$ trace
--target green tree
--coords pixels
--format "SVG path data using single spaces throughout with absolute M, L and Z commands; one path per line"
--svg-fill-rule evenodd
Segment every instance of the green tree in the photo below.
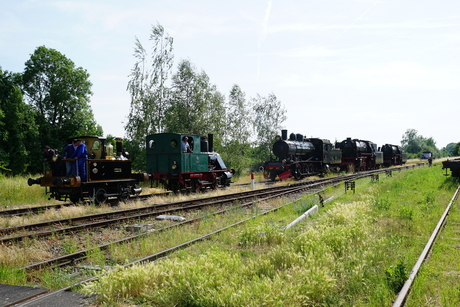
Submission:
M 252 151 L 250 139 L 252 126 L 247 124 L 251 122 L 250 113 L 250 107 L 244 93 L 239 86 L 234 84 L 230 92 L 228 101 L 226 105 L 226 118 L 225 133 L 223 136 L 223 146 L 225 150 L 221 153 L 222 157 L 227 165 L 227 167 L 235 169 L 237 173 L 240 173 L 251 164 L 252 157 L 249 155 Z
M 221 140 L 225 126 L 225 98 L 217 89 L 215 85 L 211 84 L 208 75 L 203 71 L 198 73 L 189 60 L 182 60 L 178 66 L 178 71 L 172 78 L 171 105 L 167 112 L 167 122 L 165 130 L 169 132 L 187 133 L 201 135 L 205 135 L 212 132 L 215 136 L 214 143 L 216 151 L 221 147 Z
M 414 129 L 407 129 L 405 133 L 402 137 L 401 144 L 403 148 L 404 151 L 411 154 L 417 154 L 421 152 L 423 139 L 422 137 L 418 136 L 418 131 Z
M 453 156 L 460 156 L 460 142 L 459 142 L 455 144 L 452 153 Z
M 454 142 L 447 144 L 446 147 L 442 148 L 442 150 L 445 154 L 445 156 L 453 156 L 455 155 L 454 152 L 455 147 L 457 143 L 452 143 Z
M 13 175 L 23 173 L 27 171 L 35 172 L 40 170 L 41 147 L 37 145 L 37 128 L 34 121 L 34 113 L 30 105 L 27 105 L 24 101 L 22 92 L 20 88 L 21 82 L 21 75 L 2 70 L 0 66 L 0 162 L 11 171 Z
M 273 142 L 275 136 L 279 134 L 282 127 L 282 123 L 286 120 L 286 111 L 281 103 L 272 92 L 268 97 L 263 97 L 257 94 L 256 98 L 253 98 L 253 108 L 254 112 L 253 119 L 253 127 L 257 137 L 256 142 L 257 147 L 256 150 L 256 156 L 258 156 L 262 159 L 265 159 L 269 157 L 271 153 L 271 149 Z
M 144 142 L 145 136 L 153 133 L 162 132 L 164 128 L 165 113 L 169 106 L 169 89 L 166 85 L 168 80 L 173 62 L 173 38 L 166 34 L 163 27 L 158 24 L 152 28 L 149 40 L 152 42 L 152 53 L 149 54 L 136 36 L 135 43 L 134 54 L 136 62 L 131 72 L 127 89 L 131 95 L 131 106 L 127 124 L 125 127 L 128 137 L 132 140 L 140 144 Z
M 37 112 L 36 122 L 39 126 L 39 133 L 43 145 L 47 144 L 54 147 L 64 146 L 63 141 L 70 137 L 81 135 L 102 135 L 102 128 L 95 121 L 89 103 L 91 92 L 91 84 L 87 71 L 80 67 L 76 67 L 72 61 L 56 50 L 39 46 L 25 64 L 25 70 L 23 74 L 23 89 L 27 96 L 28 100 Z
M 408 153 L 409 158 L 418 158 L 421 153 L 427 151 L 432 152 L 434 158 L 438 158 L 441 157 L 441 153 L 437 147 L 436 148 L 436 143 L 432 137 L 428 138 L 418 135 L 418 131 L 414 129 L 407 129 L 405 133 L 402 137 L 401 144 L 404 151 Z

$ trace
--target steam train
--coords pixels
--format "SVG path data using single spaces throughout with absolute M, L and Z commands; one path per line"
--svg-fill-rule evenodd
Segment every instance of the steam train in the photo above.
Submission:
M 305 138 L 303 135 L 291 133 L 288 140 L 287 130 L 282 130 L 281 136 L 277 136 L 273 145 L 272 150 L 275 157 L 263 163 L 262 169 L 264 174 L 264 179 L 276 180 L 277 177 L 281 180 L 289 178 L 301 179 L 305 177 L 323 174 L 330 171 L 364 170 L 377 169 L 384 166 L 403 165 L 408 159 L 399 146 L 386 144 L 380 150 L 375 143 L 369 141 L 349 138 L 337 143 L 333 146 L 329 140 L 316 138 Z
M 116 152 L 113 151 L 113 147 L 105 138 L 93 136 L 86 136 L 78 137 L 87 147 L 88 157 L 85 161 L 86 176 L 79 175 L 77 166 L 75 165 L 76 174 L 66 177 L 65 162 L 76 163 L 73 159 L 61 159 L 57 157 L 51 162 L 44 162 L 44 176 L 35 179 L 29 178 L 28 182 L 29 186 L 37 184 L 45 188 L 49 197 L 61 201 L 69 200 L 75 203 L 85 199 L 97 204 L 105 203 L 109 197 L 116 197 L 122 201 L 133 195 L 139 195 L 142 190 L 139 184 L 145 181 L 157 181 L 162 184 L 168 189 L 176 192 L 180 191 L 201 190 L 208 188 L 214 189 L 220 186 L 229 186 L 234 172 L 227 169 L 219 154 L 212 151 L 212 135 L 208 135 L 210 142 L 209 146 L 205 138 L 193 135 L 170 133 L 162 133 L 146 136 L 146 152 L 147 172 L 132 173 L 131 167 L 132 161 L 123 156 L 121 139 L 116 140 Z M 186 135 L 189 139 L 188 143 L 192 152 L 182 152 L 181 141 Z

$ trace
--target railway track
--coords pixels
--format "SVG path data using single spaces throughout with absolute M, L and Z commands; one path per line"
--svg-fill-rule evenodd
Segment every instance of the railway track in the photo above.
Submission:
M 379 170 L 370 172 L 323 179 L 314 181 L 299 183 L 287 186 L 262 189 L 267 191 L 262 192 L 258 191 L 251 195 L 250 191 L 245 195 L 241 195 L 238 200 L 228 195 L 220 196 L 217 198 L 223 198 L 232 203 L 238 202 L 240 208 L 247 208 L 252 206 L 258 202 L 262 202 L 277 197 L 301 193 L 309 190 L 313 193 L 319 193 L 327 184 L 336 184 L 339 182 L 356 180 L 365 177 L 372 177 L 374 181 L 376 175 L 385 171 Z M 211 236 L 246 222 L 261 215 L 277 210 L 285 205 L 253 214 L 249 217 L 203 235 L 199 235 L 195 238 L 190 240 L 167 248 L 123 265 L 125 267 L 140 263 L 151 261 L 165 256 L 172 252 L 190 245 L 207 239 Z M 31 264 L 21 268 L 31 274 L 44 268 L 70 265 L 74 267 L 77 262 L 84 259 L 91 253 L 91 249 L 85 249 L 74 253 L 51 259 L 38 263 Z M 92 248 L 103 251 L 107 250 L 112 246 L 116 244 L 124 244 L 154 233 L 158 233 L 175 227 L 179 227 L 195 223 L 205 217 L 199 217 L 194 219 L 189 220 L 149 232 L 144 232 L 112 242 L 94 247 Z M 70 290 L 72 288 L 78 284 L 89 282 L 98 277 L 91 277 L 80 281 L 73 285 L 54 291 L 25 303 L 19 306 L 31 306 L 41 301 Z M 175 210 L 180 210 L 198 208 L 200 200 L 191 200 L 188 204 L 176 205 Z M 222 207 L 224 208 L 217 211 L 213 214 L 223 214 L 235 209 L 235 206 Z M 219 201 L 218 199 L 210 201 L 209 197 L 206 201 L 214 204 Z M 400 169 L 395 169 L 396 171 L 411 167 L 404 167 Z M 386 172 L 387 176 L 391 176 L 391 173 Z
M 409 276 L 398 295 L 394 302 L 393 307 L 399 307 L 404 306 L 409 296 L 411 290 L 424 262 L 428 259 L 431 252 L 440 234 L 443 230 L 443 227 L 446 225 L 449 214 L 460 193 L 460 187 L 459 185 L 453 196 L 439 220 L 429 239 L 420 255 Z M 454 222 L 459 222 L 458 220 Z
M 171 214 L 175 212 L 195 210 L 208 206 L 222 206 L 237 202 L 244 202 L 248 199 L 259 197 L 265 197 L 265 195 L 273 193 L 279 193 L 297 186 L 306 186 L 315 185 L 319 183 L 328 184 L 338 181 L 347 180 L 375 175 L 384 171 L 378 170 L 361 173 L 301 182 L 285 186 L 273 186 L 262 189 L 205 198 L 195 199 L 171 203 L 160 203 L 137 208 L 120 210 L 95 214 L 42 222 L 5 228 L 0 228 L 0 243 L 9 244 L 27 239 L 32 239 L 38 237 L 44 238 L 50 236 L 80 232 L 98 228 L 107 227 L 134 220 L 141 220 L 162 214 Z

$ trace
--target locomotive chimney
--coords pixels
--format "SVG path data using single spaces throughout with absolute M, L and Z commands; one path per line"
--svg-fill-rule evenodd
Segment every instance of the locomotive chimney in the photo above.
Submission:
M 287 130 L 283 130 L 281 131 L 282 135 L 282 140 L 287 140 L 287 135 L 288 131 Z
M 214 152 L 213 143 L 213 134 L 208 134 L 208 140 L 209 152 Z

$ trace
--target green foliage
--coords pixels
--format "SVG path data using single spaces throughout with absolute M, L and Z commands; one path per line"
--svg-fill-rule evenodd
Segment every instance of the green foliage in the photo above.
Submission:
M 386 269 L 385 274 L 387 284 L 390 289 L 396 294 L 400 291 L 408 277 L 408 271 L 405 263 L 404 260 L 399 260 L 401 261 L 397 264 Z
M 256 136 L 256 142 L 255 155 L 262 159 L 267 159 L 270 155 L 275 136 L 280 133 L 282 123 L 286 120 L 286 112 L 281 103 L 272 92 L 268 97 L 263 97 L 258 94 L 253 100 L 253 108 L 254 112 L 253 119 L 253 125 Z
M 151 54 L 143 47 L 140 41 L 136 38 L 135 42 L 134 55 L 136 59 L 136 63 L 131 71 L 127 89 L 130 93 L 131 97 L 131 101 L 130 112 L 128 116 L 128 121 L 125 127 L 127 135 L 134 143 L 140 145 L 145 141 L 145 136 L 151 134 L 159 132 L 164 132 L 165 118 L 166 111 L 170 105 L 170 89 L 166 86 L 173 62 L 173 38 L 166 33 L 161 25 L 158 24 L 152 27 L 149 40 L 152 43 Z
M 455 144 L 453 149 L 452 151 L 452 155 L 455 156 L 460 156 L 460 142 L 459 142 Z
M 402 206 L 402 207 L 398 209 L 399 216 L 404 219 L 412 220 L 414 212 L 415 211 L 411 208 L 404 206 Z
M 224 97 L 210 81 L 208 76 L 204 71 L 198 72 L 189 60 L 183 60 L 179 63 L 177 73 L 172 76 L 171 106 L 166 112 L 167 123 L 165 126 L 165 132 L 178 132 L 195 134 L 204 136 L 212 132 L 215 136 L 214 144 L 216 151 L 222 142 L 221 139 L 224 131 L 225 113 Z
M 422 152 L 428 151 L 432 152 L 434 158 L 439 158 L 445 155 L 445 151 L 441 151 L 436 147 L 436 143 L 432 137 L 428 138 L 418 135 L 418 131 L 414 129 L 407 129 L 401 140 L 402 147 L 405 152 L 408 153 L 408 158 L 418 158 Z
M 2 283 L 14 285 L 22 285 L 26 283 L 27 278 L 24 270 L 20 270 L 15 268 L 12 268 L 0 263 L 0 283 Z
M 377 197 L 374 202 L 376 207 L 380 210 L 385 210 L 385 211 L 389 210 L 392 204 L 391 203 L 388 197 Z
M 253 163 L 251 156 L 252 150 L 250 140 L 250 127 L 248 124 L 250 121 L 250 107 L 244 93 L 239 86 L 234 84 L 230 92 L 228 101 L 226 105 L 226 111 L 225 132 L 223 135 L 223 143 L 221 155 L 228 168 L 234 169 L 240 175 L 249 165 Z
M 68 138 L 80 135 L 102 135 L 102 128 L 96 124 L 89 103 L 91 93 L 91 84 L 87 71 L 80 67 L 76 67 L 72 61 L 56 50 L 40 46 L 35 51 L 25 65 L 23 76 L 23 89 L 30 103 L 36 111 L 35 118 L 40 136 L 41 148 L 45 145 L 61 149 Z
M 460 147 L 460 143 L 449 143 L 446 147 L 442 149 L 445 153 L 446 156 L 454 156 L 458 154 L 458 148 Z
M 241 232 L 239 241 L 241 245 L 246 246 L 251 245 L 274 244 L 280 244 L 284 239 L 284 227 L 271 223 L 265 223 L 254 227 L 250 227 L 245 229 Z
M 20 86 L 21 75 L 0 70 L 0 161 L 2 161 L 5 168 L 10 169 L 13 175 L 25 172 L 30 165 L 32 169 L 36 164 L 34 154 L 37 154 L 37 139 L 37 127 L 35 123 L 34 116 L 35 112 L 29 105 L 25 104 Z

